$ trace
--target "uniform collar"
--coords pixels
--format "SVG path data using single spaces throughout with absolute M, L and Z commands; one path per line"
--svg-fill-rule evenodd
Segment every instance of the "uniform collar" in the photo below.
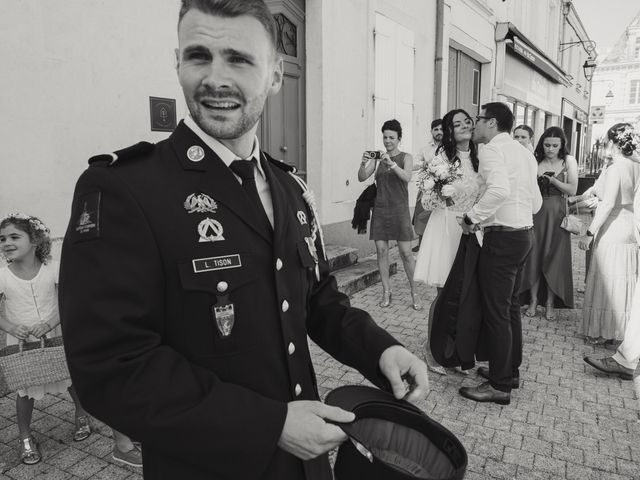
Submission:
M 238 160 L 238 156 L 216 139 L 209 135 L 200 128 L 189 113 L 184 120 L 184 124 L 192 130 L 225 164 L 228 168 L 233 161 Z M 266 176 L 260 161 L 260 150 L 259 141 L 256 135 L 254 138 L 253 148 L 251 154 L 243 160 L 255 159 L 257 168 L 261 176 L 266 179 Z

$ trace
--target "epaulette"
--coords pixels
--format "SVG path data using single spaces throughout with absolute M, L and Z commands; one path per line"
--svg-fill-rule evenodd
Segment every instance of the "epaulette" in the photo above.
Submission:
M 286 172 L 296 173 L 297 171 L 296 167 L 295 167 L 284 162 L 280 160 L 277 160 L 273 158 L 269 155 L 263 152 L 265 158 L 274 166 Z
M 148 142 L 139 142 L 139 143 L 123 149 L 107 154 L 102 154 L 91 157 L 88 161 L 89 164 L 93 166 L 98 166 L 107 167 L 112 165 L 116 162 L 119 162 L 137 157 L 143 156 L 153 151 L 156 145 Z

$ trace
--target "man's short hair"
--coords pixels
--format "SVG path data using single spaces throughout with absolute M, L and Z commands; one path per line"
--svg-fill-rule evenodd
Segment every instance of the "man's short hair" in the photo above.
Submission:
M 511 110 L 507 104 L 500 102 L 490 102 L 481 106 L 481 109 L 485 110 L 485 117 L 496 119 L 498 132 L 511 132 L 514 122 L 514 116 Z
M 431 130 L 432 130 L 437 127 L 442 125 L 443 122 L 442 119 L 439 118 L 434 120 L 431 123 Z
M 222 17 L 231 18 L 238 17 L 244 15 L 252 16 L 262 24 L 270 37 L 274 50 L 277 50 L 277 28 L 272 14 L 266 5 L 263 0 L 182 0 L 179 15 L 178 26 L 184 16 L 190 9 L 194 8 L 204 13 Z

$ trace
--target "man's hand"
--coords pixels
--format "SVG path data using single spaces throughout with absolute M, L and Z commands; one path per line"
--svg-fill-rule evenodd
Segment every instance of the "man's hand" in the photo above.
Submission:
M 317 401 L 294 401 L 288 403 L 288 410 L 284 426 L 278 444 L 280 448 L 303 460 L 307 460 L 315 458 L 338 446 L 348 438 L 342 429 L 325 421 L 326 420 L 338 423 L 351 423 L 355 418 L 355 414 Z
M 27 340 L 27 339 L 31 333 L 30 328 L 25 325 L 15 325 L 17 326 L 13 327 L 9 333 L 20 340 Z
M 399 345 L 388 347 L 382 354 L 379 361 L 379 366 L 382 372 L 389 381 L 391 385 L 394 396 L 398 399 L 403 398 L 408 401 L 414 402 L 426 394 L 429 386 L 428 376 L 426 364 L 405 348 Z M 409 385 L 408 389 L 402 380 L 405 378 Z
M 34 336 L 38 338 L 42 338 L 45 334 L 51 330 L 50 326 L 46 323 L 42 322 L 32 326 L 30 333 Z
M 464 220 L 464 216 L 460 217 L 457 217 L 458 222 L 461 228 L 464 235 L 468 235 L 474 232 L 478 229 L 478 225 L 476 224 L 468 225 Z

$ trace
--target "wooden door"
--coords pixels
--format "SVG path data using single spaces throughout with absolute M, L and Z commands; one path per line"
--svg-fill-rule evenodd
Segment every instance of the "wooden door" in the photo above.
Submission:
M 449 49 L 448 106 L 449 110 L 460 108 L 465 110 L 473 117 L 479 113 L 481 80 L 480 71 L 480 63 L 464 53 L 451 47 Z
M 305 76 L 304 16 L 303 3 L 299 1 L 287 0 L 283 1 L 267 1 L 278 27 L 278 50 L 284 61 L 284 75 L 282 87 L 278 95 L 271 97 L 267 100 L 258 131 L 261 147 L 274 157 L 296 167 L 301 177 L 306 178 Z

